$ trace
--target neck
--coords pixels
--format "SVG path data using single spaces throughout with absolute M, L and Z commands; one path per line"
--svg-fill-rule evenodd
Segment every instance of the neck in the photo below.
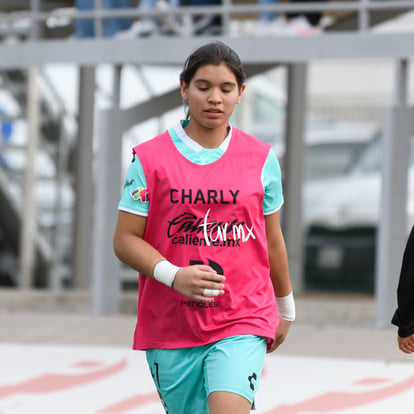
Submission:
M 186 134 L 193 140 L 204 148 L 212 149 L 220 146 L 227 136 L 229 132 L 229 125 L 224 128 L 216 129 L 202 128 L 204 129 L 195 128 L 191 125 L 191 121 L 190 123 L 185 129 Z

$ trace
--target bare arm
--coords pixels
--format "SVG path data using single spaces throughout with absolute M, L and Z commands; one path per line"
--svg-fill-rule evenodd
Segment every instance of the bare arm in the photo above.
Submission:
M 287 254 L 284 240 L 280 225 L 279 212 L 265 216 L 266 227 L 266 231 L 268 243 L 270 266 L 270 275 L 276 297 L 279 297 L 287 296 L 292 290 L 289 274 Z M 285 340 L 292 322 L 281 319 L 276 334 L 275 341 L 270 351 L 271 352 L 275 350 Z
M 143 239 L 146 225 L 146 217 L 125 212 L 119 210 L 118 218 L 113 241 L 114 249 L 115 253 L 120 260 L 141 273 L 151 277 L 155 264 L 164 259 L 164 258 L 159 252 Z
M 132 268 L 149 277 L 153 278 L 153 271 L 156 264 L 165 258 L 152 246 L 143 238 L 146 225 L 146 217 L 129 213 L 123 211 L 119 211 L 118 218 L 113 240 L 114 251 L 118 258 Z M 181 268 L 176 275 L 173 288 L 185 296 L 193 300 L 204 302 L 209 302 L 214 299 L 203 295 L 205 289 L 209 289 L 218 290 L 220 295 L 224 294 L 224 287 L 223 282 L 225 277 L 216 273 L 210 266 L 202 265 L 195 265 Z

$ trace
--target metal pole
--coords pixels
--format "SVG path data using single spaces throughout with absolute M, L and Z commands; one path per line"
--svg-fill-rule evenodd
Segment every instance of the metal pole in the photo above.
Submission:
M 57 151 L 56 170 L 56 181 L 55 185 L 56 191 L 56 198 L 54 207 L 55 225 L 52 240 L 54 248 L 53 268 L 51 274 L 51 280 L 50 287 L 52 291 L 56 293 L 60 291 L 62 287 L 62 281 L 64 276 L 62 262 L 62 257 L 64 250 L 66 236 L 65 231 L 62 225 L 63 201 L 64 168 L 65 167 L 64 162 L 66 150 L 65 147 L 66 135 L 61 133 L 59 139 Z
M 122 69 L 122 65 L 116 65 L 114 67 L 114 71 L 113 88 L 112 107 L 115 109 L 119 109 L 120 107 L 121 91 L 121 81 Z
M 395 101 L 396 105 L 408 106 L 408 71 L 409 67 L 408 64 L 408 60 L 404 59 L 396 62 L 395 73 Z
M 75 216 L 75 229 L 73 254 L 73 270 L 72 279 L 73 287 L 86 289 L 90 287 L 92 259 L 93 199 L 93 149 L 94 127 L 95 95 L 95 67 L 81 67 L 80 72 L 79 95 L 79 115 L 78 119 L 79 125 L 78 143 L 76 151 L 76 178 L 75 185 L 76 191 Z
M 99 15 L 102 9 L 102 0 L 95 0 L 95 9 L 98 13 L 95 18 L 94 20 L 95 32 L 95 37 L 102 37 L 103 35 L 103 20 Z
M 303 166 L 305 147 L 304 138 L 305 134 L 306 112 L 307 63 L 288 65 L 288 102 L 286 126 L 286 140 L 284 161 L 285 183 L 285 202 L 282 211 L 282 225 L 287 247 L 289 266 L 293 287 L 296 292 L 303 291 L 303 244 L 302 209 Z
M 360 31 L 364 31 L 364 32 L 368 30 L 370 26 L 370 17 L 368 8 L 368 4 L 369 0 L 360 0 L 360 5 L 358 13 L 358 26 Z
M 118 110 L 100 111 L 99 149 L 97 155 L 97 177 L 98 187 L 95 196 L 95 210 L 94 255 L 92 294 L 92 312 L 98 314 L 118 313 L 120 300 L 120 264 L 113 251 L 113 236 L 116 224 L 117 208 L 121 192 L 122 142 L 122 127 Z
M 120 196 L 122 178 L 121 174 L 122 168 L 122 134 L 124 130 L 120 108 L 120 93 L 122 67 L 118 65 L 114 67 L 112 110 L 100 111 L 100 117 L 99 146 L 97 158 L 97 181 L 105 183 L 105 190 L 95 192 L 95 221 L 94 260 L 92 278 L 93 282 L 92 297 L 92 311 L 97 314 L 110 313 L 115 313 L 119 311 L 121 292 L 121 283 L 120 278 L 121 266 L 113 251 L 113 236 L 116 224 L 117 212 L 117 206 Z
M 41 23 L 36 19 L 32 18 L 30 36 L 31 40 L 35 40 L 39 38 L 40 36 L 40 25 Z M 40 12 L 41 6 L 41 0 L 30 0 L 30 3 L 32 15 L 34 15 L 39 12 Z
M 20 267 L 19 288 L 28 289 L 32 287 L 34 269 L 35 267 L 35 239 L 37 231 L 36 218 L 35 182 L 35 161 L 39 140 L 40 115 L 39 98 L 38 74 L 39 72 L 37 67 L 31 67 L 28 71 L 28 91 L 27 95 L 28 107 L 28 138 L 26 150 L 26 158 L 23 189 L 23 199 L 21 215 L 20 252 Z

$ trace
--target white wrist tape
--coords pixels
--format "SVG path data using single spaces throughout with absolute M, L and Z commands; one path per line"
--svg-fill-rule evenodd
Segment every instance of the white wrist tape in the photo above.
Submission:
M 209 289 L 205 288 L 203 292 L 203 296 L 219 296 L 220 292 L 220 290 L 213 289 Z
M 158 281 L 170 287 L 172 287 L 175 277 L 177 273 L 181 268 L 174 265 L 166 260 L 162 260 L 154 266 L 153 274 L 153 278 Z
M 294 297 L 293 296 L 293 292 L 290 292 L 287 296 L 281 297 L 276 297 L 278 312 L 280 318 L 287 321 L 294 321 L 296 317 Z

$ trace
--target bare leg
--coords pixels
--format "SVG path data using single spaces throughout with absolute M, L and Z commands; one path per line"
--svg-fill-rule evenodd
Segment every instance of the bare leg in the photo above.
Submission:
M 217 391 L 211 393 L 208 398 L 208 401 L 210 414 L 250 414 L 251 410 L 251 406 L 250 402 L 243 397 L 237 394 L 229 392 Z

